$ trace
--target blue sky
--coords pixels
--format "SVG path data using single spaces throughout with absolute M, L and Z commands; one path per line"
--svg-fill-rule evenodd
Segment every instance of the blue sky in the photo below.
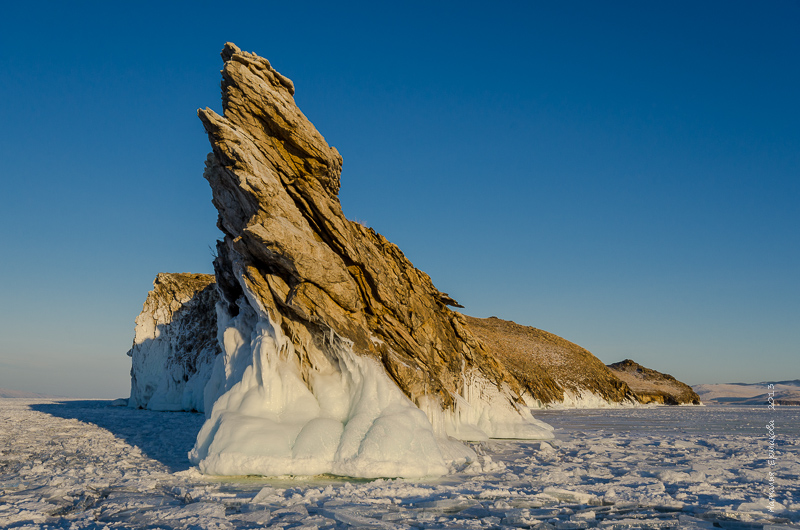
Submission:
M 412 262 L 476 316 L 497 316 L 550 331 L 585 347 L 607 363 L 629 358 L 690 383 L 799 379 L 800 263 L 800 3 L 776 0 L 768 3 L 712 2 L 596 2 L 388 3 L 34 2 L 5 5 L 0 26 L 0 106 L 2 173 L 0 259 L 0 387 L 79 397 L 127 397 L 134 321 L 157 272 L 212 272 L 210 248 L 219 235 L 209 187 L 201 175 L 209 145 L 195 110 L 201 106 L 220 110 L 220 49 L 227 40 L 265 57 L 296 83 L 296 103 L 344 158 L 341 198 L 345 214 L 373 227 L 399 245 Z

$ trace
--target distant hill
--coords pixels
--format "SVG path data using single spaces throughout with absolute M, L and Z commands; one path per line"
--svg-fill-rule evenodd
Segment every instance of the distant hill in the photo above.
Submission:
M 0 388 L 0 398 L 18 398 L 25 399 L 48 398 L 58 397 L 57 396 L 47 395 L 38 393 Z
M 800 405 L 800 380 L 789 380 L 776 382 L 704 384 L 696 385 L 692 387 L 704 403 L 715 404 L 761 405 L 766 404 L 771 392 L 775 392 L 773 398 L 778 405 Z M 775 388 L 768 388 L 771 383 Z

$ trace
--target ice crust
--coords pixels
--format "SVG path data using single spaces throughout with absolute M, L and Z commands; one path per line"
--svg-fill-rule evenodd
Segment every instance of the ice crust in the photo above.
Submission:
M 464 396 L 458 396 L 456 411 L 446 411 L 436 402 L 428 399 L 421 408 L 410 401 L 377 361 L 353 353 L 350 343 L 330 331 L 320 347 L 308 343 L 300 353 L 253 296 L 239 299 L 237 316 L 229 315 L 223 303 L 216 306 L 221 350 L 205 390 L 206 420 L 188 457 L 203 473 L 217 475 L 308 475 L 331 474 L 364 478 L 441 476 L 475 462 L 475 451 L 457 441 L 494 438 L 552 439 L 552 428 L 534 419 L 527 408 L 515 408 L 489 383 L 465 373 Z M 305 371 L 299 362 L 300 354 L 310 359 Z
M 478 457 L 471 465 L 445 479 L 349 481 L 329 477 L 269 479 L 246 477 L 217 478 L 201 475 L 184 460 L 205 417 L 198 414 L 158 412 L 111 406 L 106 402 L 0 399 L 0 528 L 55 529 L 141 528 L 184 529 L 294 528 L 342 530 L 351 528 L 422 529 L 489 528 L 749 528 L 797 528 L 800 523 L 800 408 L 784 407 L 776 411 L 739 407 L 665 407 L 541 412 L 543 418 L 557 426 L 557 437 L 547 442 L 493 441 L 471 444 Z M 774 466 L 767 465 L 764 425 L 773 418 L 781 430 L 776 443 L 780 454 Z M 775 474 L 775 505 L 768 502 L 769 471 Z
M 191 410 L 204 412 L 207 418 L 188 457 L 203 473 L 217 475 L 309 475 L 330 474 L 365 478 L 442 476 L 474 464 L 476 455 L 463 441 L 479 442 L 494 439 L 540 440 L 553 438 L 552 427 L 534 418 L 530 410 L 543 408 L 541 403 L 524 394 L 525 404 L 512 403 L 508 396 L 514 394 L 507 388 L 499 388 L 475 371 L 464 370 L 454 407 L 444 409 L 438 400 L 425 395 L 412 403 L 377 360 L 353 352 L 351 343 L 318 323 L 303 337 L 285 337 L 280 321 L 286 316 L 262 305 L 262 300 L 250 291 L 241 261 L 235 260 L 233 268 L 243 291 L 231 315 L 229 301 L 211 302 L 200 319 L 179 304 L 200 303 L 184 292 L 177 306 L 170 297 L 155 298 L 138 317 L 132 356 L 132 386 L 129 407 L 165 411 Z M 632 403 L 614 404 L 590 392 L 565 392 L 564 402 L 557 408 L 631 407 Z
M 198 354 L 190 372 L 186 368 L 184 346 L 197 321 L 170 325 L 172 313 L 162 308 L 137 318 L 136 337 L 131 353 L 133 382 L 129 406 L 165 411 L 192 410 L 205 412 L 207 419 L 188 458 L 204 473 L 218 475 L 306 475 L 331 474 L 366 478 L 439 476 L 465 468 L 475 461 L 475 452 L 459 441 L 485 441 L 493 438 L 532 440 L 553 438 L 552 428 L 530 413 L 542 405 L 528 398 L 527 407 L 508 401 L 509 389 L 500 389 L 476 373 L 465 371 L 454 409 L 444 409 L 436 399 L 424 398 L 411 402 L 376 360 L 353 353 L 350 343 L 331 331 L 299 341 L 286 338 L 277 319 L 250 291 L 237 264 L 243 295 L 237 302 L 236 316 L 229 314 L 226 303 L 216 304 L 217 337 Z M 591 408 L 629 406 L 633 404 L 612 404 L 595 394 L 565 392 L 565 401 L 556 408 Z
M 207 418 L 188 457 L 204 473 L 218 475 L 306 475 L 331 474 L 366 478 L 439 476 L 465 468 L 475 461 L 475 452 L 459 441 L 485 441 L 493 438 L 514 439 L 552 439 L 552 427 L 532 417 L 531 410 L 542 406 L 530 399 L 526 407 L 508 402 L 507 392 L 473 372 L 463 372 L 461 390 L 454 409 L 443 409 L 437 400 L 424 398 L 413 404 L 376 360 L 353 353 L 350 343 L 332 332 L 304 341 L 290 340 L 241 279 L 244 296 L 238 300 L 237 315 L 230 315 L 224 302 L 216 305 L 217 347 L 204 349 L 196 359 L 196 372 L 188 373 L 179 359 L 192 324 L 168 326 L 171 314 L 140 315 L 137 319 L 136 336 L 132 352 L 134 382 L 128 406 L 167 411 L 188 410 L 205 411 Z M 565 392 L 565 401 L 556 408 L 591 408 L 629 406 L 633 404 L 612 404 L 595 394 Z
M 354 353 L 351 343 L 319 323 L 303 338 L 284 336 L 280 313 L 263 306 L 261 299 L 252 293 L 238 261 L 233 266 L 243 291 L 232 311 L 228 301 L 219 301 L 207 317 L 213 305 L 201 311 L 184 310 L 187 304 L 208 303 L 208 291 L 203 299 L 192 299 L 192 292 L 181 292 L 175 300 L 154 289 L 136 321 L 136 334 L 132 351 L 132 384 L 128 407 L 165 411 L 191 410 L 204 412 L 207 418 L 188 457 L 203 473 L 217 475 L 308 475 L 331 474 L 364 478 L 441 476 L 474 463 L 476 454 L 460 441 L 480 441 L 492 438 L 547 439 L 553 436 L 551 427 L 533 418 L 529 408 L 509 402 L 510 389 L 501 389 L 474 372 L 464 371 L 460 395 L 455 395 L 456 406 L 445 411 L 439 401 L 423 396 L 416 405 L 402 391 L 377 360 Z

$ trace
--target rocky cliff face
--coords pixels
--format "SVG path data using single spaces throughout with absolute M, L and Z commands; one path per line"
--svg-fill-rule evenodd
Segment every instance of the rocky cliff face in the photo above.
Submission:
M 204 472 L 220 474 L 335 473 L 353 475 L 440 474 L 451 461 L 468 459 L 464 446 L 454 446 L 447 437 L 470 440 L 491 437 L 537 438 L 552 437 L 549 428 L 533 419 L 524 404 L 520 382 L 473 337 L 462 316 L 446 307 L 457 303 L 435 288 L 430 278 L 411 264 L 397 247 L 373 230 L 345 218 L 338 199 L 342 159 L 293 103 L 294 84 L 270 66 L 268 61 L 228 43 L 223 50 L 222 117 L 208 108 L 198 112 L 213 148 L 206 162 L 205 176 L 211 186 L 224 240 L 219 242 L 215 270 L 220 295 L 220 340 L 224 354 L 209 383 L 207 396 L 215 396 L 213 408 L 191 457 Z
M 671 405 L 686 404 L 700 405 L 700 398 L 691 387 L 677 380 L 670 375 L 646 368 L 631 360 L 628 359 L 608 366 L 614 375 L 623 381 L 632 389 L 638 401 L 645 404 L 650 403 Z
M 154 281 L 153 290 L 148 293 L 142 312 L 136 319 L 135 339 L 128 355 L 132 358 L 130 406 L 158 410 L 205 410 L 204 389 L 217 356 L 221 352 L 217 338 L 217 327 L 215 306 L 219 299 L 214 276 L 201 274 L 175 274 L 159 273 Z
M 619 378 L 595 356 L 583 348 L 554 334 L 539 329 L 492 317 L 485 319 L 465 316 L 468 327 L 488 349 L 521 383 L 528 401 L 545 405 L 588 406 L 602 406 L 615 403 L 634 403 L 638 399 L 627 384 Z

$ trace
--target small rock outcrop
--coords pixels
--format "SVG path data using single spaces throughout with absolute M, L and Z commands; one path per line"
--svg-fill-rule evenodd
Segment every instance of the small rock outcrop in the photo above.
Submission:
M 132 357 L 130 406 L 155 410 L 205 410 L 204 389 L 210 377 L 212 366 L 221 350 L 217 338 L 217 327 L 215 305 L 219 300 L 214 275 L 181 273 L 159 273 L 154 281 L 153 290 L 149 292 L 142 311 L 136 319 L 135 337 L 131 348 L 126 355 Z
M 204 472 L 216 474 L 302 474 L 331 473 L 362 476 L 428 475 L 445 473 L 448 463 L 468 460 L 472 451 L 450 439 L 473 440 L 490 437 L 551 438 L 549 427 L 533 419 L 524 402 L 519 382 L 468 330 L 465 318 L 446 307 L 458 303 L 435 288 L 428 275 L 414 267 L 398 248 L 376 232 L 344 217 L 338 197 L 342 159 L 294 104 L 294 85 L 262 58 L 227 43 L 223 50 L 222 90 L 223 116 L 207 108 L 198 111 L 212 146 L 205 171 L 219 215 L 217 225 L 224 234 L 214 263 L 219 294 L 219 338 L 224 353 L 207 386 L 209 417 L 190 456 Z
M 521 382 L 527 398 L 544 405 L 559 405 L 588 407 L 638 401 L 632 389 L 595 356 L 583 348 L 554 334 L 532 327 L 494 317 L 486 318 L 465 317 L 468 327 L 497 359 Z
M 690 404 L 697 405 L 701 404 L 700 398 L 691 387 L 677 380 L 672 376 L 645 367 L 627 358 L 626 360 L 608 365 L 608 367 L 616 376 L 627 384 L 635 394 L 638 401 L 644 404 L 652 403 L 669 405 Z

